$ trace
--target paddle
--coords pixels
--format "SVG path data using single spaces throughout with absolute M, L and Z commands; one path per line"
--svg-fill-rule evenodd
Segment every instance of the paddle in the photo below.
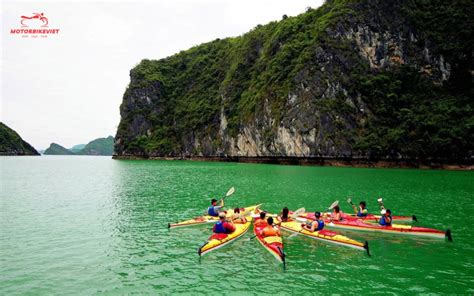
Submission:
M 337 199 L 336 201 L 332 203 L 330 207 L 328 207 L 328 210 L 332 210 L 333 209 L 337 206 L 338 206 L 339 202 Z M 334 225 L 332 221 L 332 217 L 331 219 L 329 225 L 332 226 Z M 348 200 L 351 204 L 352 205 L 352 201 L 350 197 Z
M 384 205 L 383 200 L 381 197 L 377 199 L 377 201 L 379 204 L 381 208 L 381 212 L 382 216 L 384 214 L 386 213 L 383 213 L 382 212 L 384 212 L 385 208 Z
M 222 199 L 223 200 L 227 197 L 231 196 L 235 191 L 235 188 L 233 187 L 231 187 L 226 194 Z
M 301 230 L 292 234 L 287 238 L 290 239 L 300 234 L 305 228 L 302 228 Z
M 347 200 L 348 204 L 349 202 L 350 204 L 353 208 L 354 211 L 357 215 L 357 209 L 355 205 L 353 203 L 351 198 L 349 197 Z
M 332 203 L 330 207 L 328 207 L 328 210 L 330 210 L 334 209 L 334 207 L 338 206 L 339 202 L 337 199 L 336 201 Z
M 349 197 L 347 200 L 347 202 L 353 206 L 354 206 L 354 205 L 351 198 Z
M 290 217 L 291 218 L 295 219 L 301 215 L 302 214 L 306 212 L 306 211 L 304 207 L 299 209 L 298 209 L 295 211 L 294 211 Z
M 293 213 L 290 217 L 290 218 L 294 219 L 298 221 L 300 219 L 299 216 L 304 213 L 306 212 L 305 208 L 301 208 L 293 212 Z M 294 233 L 287 238 L 289 239 L 298 235 L 303 229 L 298 232 L 299 233 Z

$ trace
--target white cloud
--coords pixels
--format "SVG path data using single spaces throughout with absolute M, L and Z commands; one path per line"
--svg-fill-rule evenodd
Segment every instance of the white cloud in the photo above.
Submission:
M 34 2 L 3 2 L 0 8 L 1 28 L 0 119 L 18 132 L 27 141 L 37 148 L 45 148 L 53 141 L 68 147 L 81 143 L 85 143 L 95 138 L 115 134 L 120 118 L 119 109 L 123 93 L 129 81 L 129 70 L 143 58 L 159 59 L 204 42 L 245 33 L 257 25 L 280 19 L 283 14 L 296 15 L 303 12 L 307 6 L 318 7 L 323 1 L 296 0 L 292 1 L 272 1 L 188 0 L 172 1 L 130 1 L 77 1 L 69 2 L 55 1 L 46 3 Z M 9 28 L 19 27 L 20 15 L 29 15 L 34 12 L 44 12 L 49 19 L 49 28 L 60 28 L 60 35 L 33 40 L 10 35 Z

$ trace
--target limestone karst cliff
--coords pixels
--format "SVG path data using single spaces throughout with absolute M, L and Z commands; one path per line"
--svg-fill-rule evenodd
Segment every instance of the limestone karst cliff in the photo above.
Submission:
M 316 9 L 310 9 L 295 17 L 283 17 L 281 21 L 258 26 L 242 36 L 215 40 L 159 60 L 142 60 L 130 73 L 131 81 L 125 92 L 120 110 L 121 119 L 115 139 L 115 157 L 180 157 L 199 156 L 218 157 L 249 156 L 361 158 L 372 159 L 434 159 L 444 161 L 462 161 L 473 157 L 473 111 L 472 22 L 468 13 L 474 9 L 471 1 L 339 1 L 333 0 Z

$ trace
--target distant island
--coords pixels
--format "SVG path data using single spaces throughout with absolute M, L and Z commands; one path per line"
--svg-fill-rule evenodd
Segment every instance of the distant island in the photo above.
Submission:
M 51 143 L 50 145 L 44 152 L 45 155 L 84 155 L 111 156 L 113 153 L 114 137 L 110 136 L 106 138 L 99 138 L 92 141 L 87 144 L 80 144 L 76 145 L 69 149 L 66 148 L 56 143 Z
M 50 145 L 44 152 L 45 155 L 75 155 L 75 153 L 64 147 L 60 145 L 55 143 L 51 143 Z
M 19 134 L 12 129 L 5 125 L 4 123 L 0 122 L 0 155 L 6 155 L 10 156 L 21 155 L 40 155 L 32 146 L 21 138 Z
M 83 155 L 105 155 L 110 156 L 113 154 L 114 146 L 114 136 L 110 136 L 106 138 L 99 138 L 92 141 L 87 144 L 78 154 Z

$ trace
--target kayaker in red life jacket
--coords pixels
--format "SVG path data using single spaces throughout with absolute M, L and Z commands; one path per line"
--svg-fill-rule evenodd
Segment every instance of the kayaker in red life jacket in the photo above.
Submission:
M 284 207 L 281 212 L 276 218 L 278 221 L 279 226 L 282 222 L 288 222 L 292 220 L 289 216 L 289 209 L 286 207 Z
M 307 230 L 311 232 L 318 231 L 323 229 L 325 224 L 324 223 L 323 219 L 321 217 L 321 213 L 319 212 L 315 212 L 315 220 L 314 221 L 308 220 L 306 224 L 301 224 L 302 228 Z
M 267 220 L 267 225 L 266 227 L 262 229 L 261 234 L 263 237 L 274 236 L 281 236 L 280 230 L 273 227 L 273 218 L 271 217 L 270 216 Z
M 384 209 L 382 210 L 382 214 L 383 214 L 379 220 L 379 224 L 383 226 L 391 226 L 392 222 L 391 210 L 389 209 Z
M 237 206 L 234 210 L 234 214 L 232 216 L 232 222 L 235 223 L 243 224 L 247 222 L 246 218 L 244 217 L 240 217 L 240 210 Z
M 355 214 L 356 212 L 357 217 L 366 217 L 368 214 L 368 209 L 366 207 L 366 203 L 365 201 L 361 201 L 359 204 L 359 207 L 357 207 L 354 205 L 351 206 L 353 207 Z
M 330 220 L 333 221 L 341 221 L 342 219 L 342 211 L 341 213 L 340 208 L 337 204 L 333 209 L 333 212 L 331 213 Z
M 260 218 L 255 221 L 254 224 L 256 226 L 264 226 L 268 223 L 265 221 L 266 213 L 267 212 L 262 212 L 264 211 L 260 212 Z
M 217 206 L 217 201 L 216 199 L 212 199 L 211 201 L 211 205 L 210 208 L 209 206 L 207 211 L 208 215 L 215 217 L 218 217 L 219 213 L 219 212 L 224 206 L 224 201 L 225 200 L 221 199 L 221 203 L 220 206 Z
M 226 221 L 225 220 L 226 216 L 225 213 L 221 212 L 220 214 L 219 212 L 219 218 L 220 220 L 214 225 L 213 230 L 214 233 L 222 233 L 229 234 L 235 231 L 235 226 L 232 224 Z

